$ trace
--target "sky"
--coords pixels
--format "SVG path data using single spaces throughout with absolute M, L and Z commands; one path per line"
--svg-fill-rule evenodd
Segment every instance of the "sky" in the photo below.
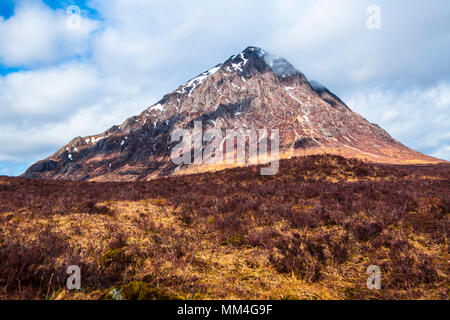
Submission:
M 242 1 L 190 0 L 86 0 L 82 1 L 30 0 L 0 0 L 0 175 L 20 175 L 29 165 L 52 154 L 75 137 L 99 133 L 135 114 L 139 113 L 188 80 L 250 46 L 258 46 L 271 53 L 285 58 L 312 80 L 317 80 L 343 99 L 351 109 L 387 130 L 393 137 L 409 147 L 442 159 L 450 160 L 450 0 L 432 0 L 426 3 L 420 0 L 315 0 Z M 76 5 L 80 12 L 67 9 L 72 5 Z

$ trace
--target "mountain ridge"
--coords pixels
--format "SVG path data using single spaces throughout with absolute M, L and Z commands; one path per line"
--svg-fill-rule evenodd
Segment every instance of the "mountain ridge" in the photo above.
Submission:
M 325 87 L 314 81 L 309 82 L 305 75 L 286 60 L 275 56 L 257 47 L 247 47 L 243 52 L 234 55 L 225 61 L 191 79 L 139 114 L 126 119 L 122 124 L 113 126 L 101 134 L 75 138 L 51 156 L 32 165 L 22 176 L 36 178 L 58 178 L 72 180 L 119 181 L 126 180 L 145 180 L 162 176 L 220 169 L 228 166 L 189 165 L 177 167 L 170 160 L 170 152 L 175 145 L 169 137 L 175 129 L 192 129 L 194 121 L 202 121 L 205 129 L 212 128 L 224 131 L 228 129 L 242 130 L 250 128 L 280 129 L 280 154 L 282 158 L 301 155 L 330 153 L 377 162 L 394 163 L 418 163 L 439 162 L 441 161 L 408 148 L 392 138 L 387 132 L 377 125 L 372 124 L 349 108 L 342 100 Z

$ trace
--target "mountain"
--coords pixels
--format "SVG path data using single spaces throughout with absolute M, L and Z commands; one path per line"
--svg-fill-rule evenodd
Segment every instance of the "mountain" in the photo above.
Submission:
M 118 181 L 151 179 L 160 176 L 221 169 L 227 165 L 175 165 L 170 158 L 171 152 L 177 143 L 171 141 L 171 134 L 177 129 L 187 129 L 192 133 L 195 121 L 202 121 L 204 130 L 214 128 L 223 132 L 227 129 L 241 130 L 251 128 L 279 129 L 281 159 L 296 155 L 335 154 L 383 163 L 428 163 L 441 161 L 408 148 L 392 138 L 386 131 L 354 112 L 338 97 L 318 82 L 310 81 L 285 59 L 276 57 L 257 47 L 248 47 L 241 53 L 234 55 L 224 62 L 192 79 L 139 114 L 128 119 L 119 126 L 114 126 L 99 135 L 75 138 L 51 156 L 32 165 L 22 176 L 37 178 L 57 178 L 73 180 Z

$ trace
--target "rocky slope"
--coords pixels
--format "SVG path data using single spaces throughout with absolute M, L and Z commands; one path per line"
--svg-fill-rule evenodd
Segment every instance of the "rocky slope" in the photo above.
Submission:
M 279 129 L 280 141 L 280 154 L 282 158 L 298 155 L 329 153 L 387 163 L 424 163 L 441 161 L 410 149 L 393 139 L 386 131 L 352 111 L 336 96 L 317 82 L 309 82 L 305 76 L 284 59 L 273 56 L 259 48 L 249 47 L 242 52 L 194 78 L 171 93 L 166 95 L 156 104 L 146 109 L 139 115 L 129 118 L 121 126 L 114 126 L 99 135 L 75 138 L 50 157 L 33 165 L 24 173 L 25 177 L 59 178 L 73 180 L 117 181 L 150 179 L 159 176 L 220 169 L 225 166 L 189 165 L 177 166 L 170 159 L 171 150 L 177 143 L 171 142 L 170 135 L 174 130 L 182 128 L 192 131 L 194 121 L 202 121 L 204 130 L 211 128 L 222 130 L 231 129 L 241 130 L 251 128 Z

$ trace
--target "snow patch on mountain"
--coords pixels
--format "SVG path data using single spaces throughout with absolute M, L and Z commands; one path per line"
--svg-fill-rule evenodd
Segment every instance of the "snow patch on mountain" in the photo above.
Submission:
M 176 91 L 179 93 L 185 94 L 189 89 L 188 96 L 190 97 L 195 88 L 196 88 L 202 84 L 207 78 L 217 72 L 221 68 L 222 64 L 220 64 L 216 66 L 207 71 L 203 72 L 203 73 L 187 82 L 186 84 L 182 86 L 180 90 Z
M 149 110 L 151 111 L 152 110 L 157 110 L 161 112 L 164 110 L 164 106 L 160 104 L 157 104 L 151 107 L 150 108 Z

